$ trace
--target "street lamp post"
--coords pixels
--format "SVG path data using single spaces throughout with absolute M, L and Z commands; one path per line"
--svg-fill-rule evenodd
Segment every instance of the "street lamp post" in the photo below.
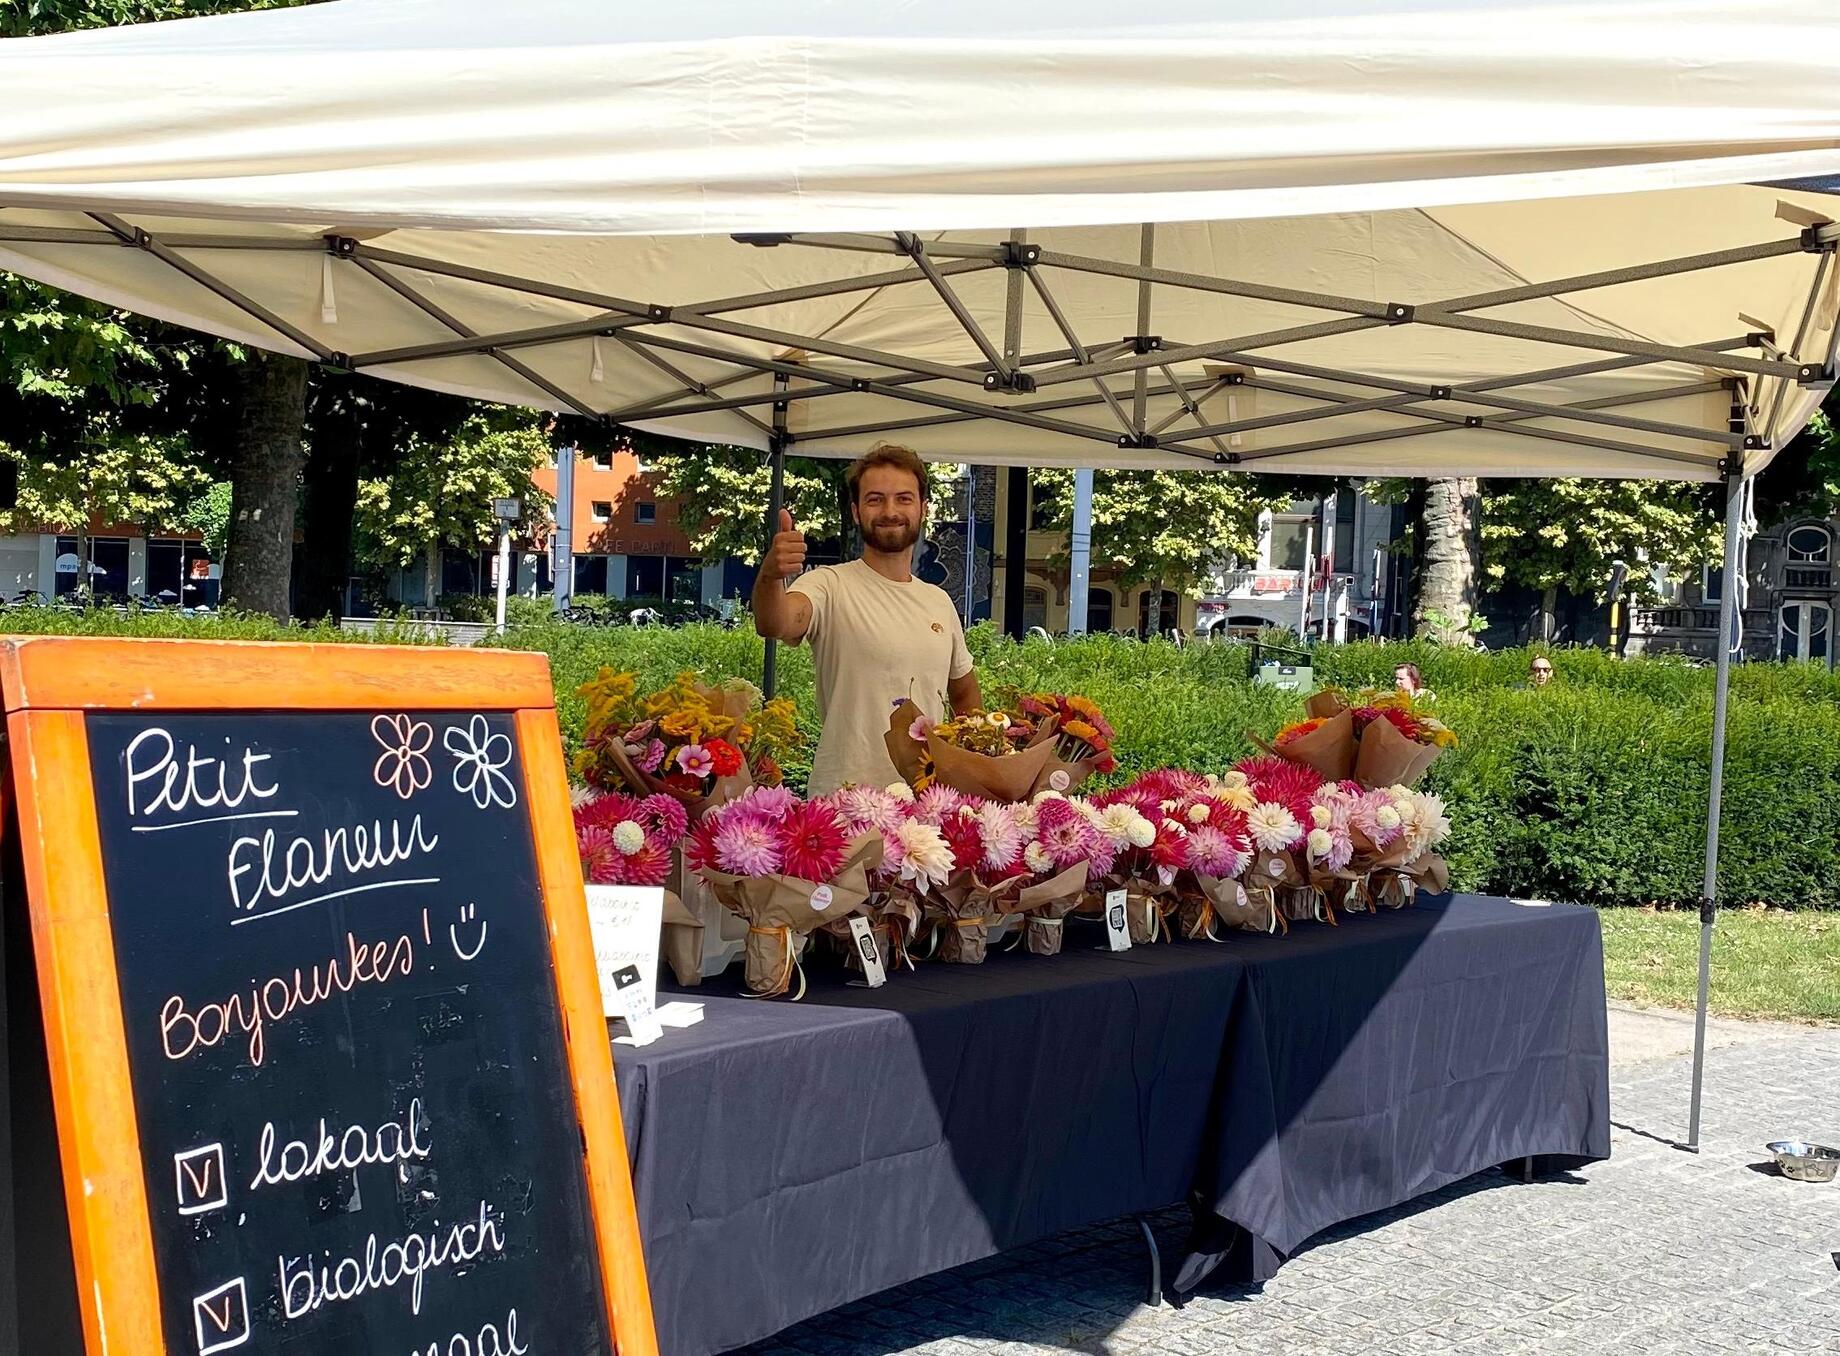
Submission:
M 502 635 L 506 628 L 507 598 L 509 580 L 511 531 L 513 524 L 522 516 L 522 500 L 516 497 L 497 497 L 492 500 L 493 515 L 500 525 L 497 560 L 496 603 L 496 632 Z

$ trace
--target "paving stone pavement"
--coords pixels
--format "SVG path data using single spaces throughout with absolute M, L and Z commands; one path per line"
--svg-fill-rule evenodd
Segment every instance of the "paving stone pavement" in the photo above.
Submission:
M 1612 1070 L 1613 1157 L 1561 1178 L 1521 1185 L 1494 1171 L 1321 1235 L 1264 1287 L 1206 1291 L 1180 1308 L 1144 1304 L 1145 1254 L 1135 1223 L 1124 1221 L 1068 1235 L 904 1286 L 806 1322 L 746 1351 L 746 1356 L 1001 1356 L 1292 1353 L 1350 1356 L 1539 1352 L 1546 1356 L 1840 1353 L 1840 1186 L 1791 1183 L 1769 1169 L 1761 1145 L 1788 1132 L 1840 1144 L 1840 1030 L 1775 1028 L 1709 1059 L 1701 1154 L 1687 1155 L 1667 1142 L 1684 1133 L 1689 1064 L 1679 1057 L 1618 1064 Z M 1184 1218 L 1174 1211 L 1153 1220 L 1166 1257 L 1180 1245 Z

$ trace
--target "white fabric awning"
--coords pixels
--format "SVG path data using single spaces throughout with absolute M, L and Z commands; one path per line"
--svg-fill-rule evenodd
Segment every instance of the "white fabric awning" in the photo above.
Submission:
M 778 414 L 795 452 L 846 456 L 885 436 L 942 459 L 1377 474 L 1716 476 L 1733 455 L 1755 470 L 1802 425 L 1831 381 L 1840 285 L 1830 196 L 1754 184 L 1840 173 L 1840 9 L 1828 0 L 1522 0 L 1303 0 L 1276 19 L 1248 0 L 1168 0 L 1144 16 L 1092 0 L 1002 6 L 951 0 L 904 6 L 708 0 L 645 6 L 553 0 L 345 0 L 297 9 L 0 43 L 0 267 L 215 334 L 466 396 L 582 412 L 695 438 L 766 447 Z

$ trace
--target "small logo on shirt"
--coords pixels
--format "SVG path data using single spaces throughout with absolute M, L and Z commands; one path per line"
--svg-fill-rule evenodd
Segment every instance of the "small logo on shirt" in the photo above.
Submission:
M 941 623 L 935 622 L 931 624 L 932 631 L 936 633 L 943 633 L 943 627 Z

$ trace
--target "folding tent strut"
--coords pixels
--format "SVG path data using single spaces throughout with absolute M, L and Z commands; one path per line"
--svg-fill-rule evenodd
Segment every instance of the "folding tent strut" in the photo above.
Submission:
M 1700 915 L 1698 974 L 1688 1136 L 1681 1148 L 1696 1154 L 1699 1150 L 1706 1022 L 1708 1013 L 1711 946 L 1718 905 L 1717 873 L 1730 670 L 1741 583 L 1743 502 L 1749 479 L 1744 473 L 1741 459 L 1734 457 L 1727 462 L 1724 573 L 1720 607 L 1704 871 Z
M 140 249 L 300 350 L 335 367 L 365 369 L 467 354 L 495 361 L 561 408 L 618 421 L 728 411 L 770 439 L 773 430 L 749 412 L 754 405 L 861 393 L 944 412 L 804 433 L 806 439 L 835 438 L 870 429 L 891 431 L 982 418 L 1090 441 L 1113 442 L 1227 464 L 1270 463 L 1323 447 L 1437 434 L 1454 427 L 1487 428 L 1609 450 L 1706 472 L 1710 456 L 1574 433 L 1514 427 L 1525 419 L 1562 420 L 1750 451 L 1771 436 L 1789 384 L 1831 385 L 1834 344 L 1810 358 L 1798 356 L 1840 229 L 1818 222 L 1792 237 L 1417 304 L 1366 299 L 1183 272 L 1154 264 L 1155 226 L 1142 226 L 1136 263 L 1048 251 L 1016 237 L 995 245 L 854 233 L 736 237 L 743 244 L 905 255 L 907 267 L 680 305 L 662 305 L 492 271 L 335 235 L 285 238 L 152 231 L 99 211 L 96 229 L 0 224 L 0 242 Z M 1284 360 L 1268 350 L 1362 330 L 1416 324 L 1458 329 L 1619 355 L 1575 372 L 1676 361 L 1779 382 L 1769 421 L 1744 436 L 1618 413 L 1598 402 L 1557 403 L 1484 393 L 1535 379 L 1531 374 L 1439 386 Z M 1802 323 L 1787 354 L 1755 334 L 1717 346 L 1664 344 L 1622 334 L 1531 325 L 1471 313 L 1524 301 L 1799 253 L 1819 255 Z M 370 353 L 343 354 L 212 273 L 184 251 L 315 251 L 358 268 L 452 337 Z M 930 289 L 984 360 L 957 364 L 723 317 L 728 313 L 906 285 Z M 679 389 L 610 410 L 512 356 L 512 350 L 607 336 L 667 376 Z M 1154 286 L 1234 296 L 1329 312 L 1331 319 L 1183 345 L 1146 333 Z M 402 276 L 406 270 L 593 308 L 583 319 L 500 333 L 479 333 Z M 1138 332 L 1123 342 L 1082 343 L 1043 276 L 1048 268 L 1134 280 L 1138 285 Z M 1014 337 L 1022 286 L 1036 291 L 1068 346 L 1055 352 L 1022 354 L 985 332 L 948 279 L 1000 267 L 1010 272 L 1004 340 Z M 1322 404 L 1309 408 L 1208 424 L 1198 411 L 1224 387 L 1177 378 L 1175 364 L 1225 360 L 1257 369 L 1247 381 Z M 1220 439 L 1259 429 L 1366 412 L 1413 421 L 1401 427 L 1230 454 Z M 805 362 L 795 370 L 808 384 L 791 395 L 713 397 L 722 385 L 788 371 L 789 364 L 721 345 L 721 338 L 745 340 L 779 354 L 814 353 L 859 366 L 848 373 Z M 986 402 L 930 390 L 944 382 L 1015 395 L 1064 383 L 1089 384 L 1097 394 L 1078 400 Z M 1390 394 L 1357 397 L 1272 382 L 1271 373 L 1309 376 Z M 731 369 L 719 380 L 700 380 L 663 356 L 675 350 Z M 1049 415 L 1103 403 L 1124 432 Z M 1150 396 L 1174 395 L 1179 408 L 1150 424 Z M 1434 407 L 1445 400 L 1510 413 L 1484 416 Z M 701 333 L 695 343 L 658 333 L 660 326 Z M 1762 358 L 1731 353 L 1737 347 L 1762 347 Z M 1127 378 L 1128 390 L 1113 390 L 1111 378 Z M 1149 383 L 1154 368 L 1168 385 Z
M 784 506 L 784 470 L 788 401 L 782 398 L 775 403 L 772 412 L 772 433 L 769 443 L 769 460 L 770 482 L 762 554 L 763 565 L 766 551 L 779 528 L 779 515 Z M 764 643 L 762 678 L 762 692 L 769 700 L 777 694 L 778 641 L 768 636 Z M 783 373 L 775 376 L 776 392 L 783 396 L 790 379 Z

